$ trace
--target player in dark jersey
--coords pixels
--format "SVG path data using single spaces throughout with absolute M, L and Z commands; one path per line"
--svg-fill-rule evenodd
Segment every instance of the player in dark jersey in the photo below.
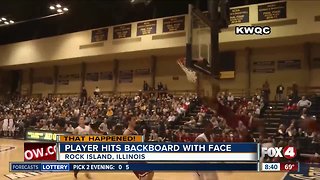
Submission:
M 123 135 L 138 135 L 138 133 L 135 129 L 136 125 L 136 117 L 132 117 L 134 116 L 130 117 L 126 117 L 128 118 L 126 119 L 128 123 L 128 128 L 125 130 Z M 133 171 L 136 176 L 139 180 L 152 180 L 154 175 L 154 172 L 152 171 Z

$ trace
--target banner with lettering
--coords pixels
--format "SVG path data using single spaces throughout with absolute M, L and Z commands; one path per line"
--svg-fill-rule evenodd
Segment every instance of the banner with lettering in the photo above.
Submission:
M 80 74 L 78 73 L 74 73 L 76 74 L 69 74 L 67 75 L 69 80 L 72 81 L 81 79 L 80 78 Z
M 233 24 L 244 23 L 248 23 L 249 21 L 249 7 L 244 7 L 242 8 L 234 8 L 230 9 L 230 23 Z
M 286 2 L 275 2 L 277 3 L 272 3 L 263 5 L 259 5 L 258 8 L 258 21 L 270 20 L 277 19 L 286 18 L 287 16 L 287 11 Z
M 313 58 L 312 60 L 312 64 L 311 68 L 316 69 L 320 68 L 320 57 L 318 58 Z
M 63 79 L 59 80 L 57 82 L 58 85 L 69 85 L 69 80 Z
M 167 18 L 163 19 L 163 31 L 164 33 L 169 32 L 181 31 L 185 30 L 185 16 L 177 16 L 179 17 L 175 17 Z
M 86 76 L 86 80 L 89 81 L 98 81 L 99 79 L 99 73 L 97 72 L 93 73 L 87 73 Z
M 94 30 L 92 31 L 91 42 L 93 42 L 106 41 L 108 38 L 108 28 L 104 28 L 100 29 Z
M 156 34 L 157 22 L 156 20 L 151 20 L 153 21 L 146 21 L 137 23 L 137 36 L 148 35 L 152 34 Z
M 135 70 L 135 74 L 136 76 L 140 76 L 149 75 L 150 73 L 150 69 L 148 68 L 144 69 L 137 69 Z
M 278 70 L 292 70 L 301 69 L 301 60 L 280 60 L 282 61 L 278 61 Z
M 113 29 L 113 39 L 116 39 L 127 38 L 131 37 L 131 28 L 132 28 L 131 24 L 126 24 L 128 25 L 115 26 Z
M 42 82 L 42 77 L 33 77 L 33 83 L 42 83 L 43 81 Z
M 119 74 L 119 83 L 132 83 L 133 81 L 133 70 L 123 70 L 125 71 L 120 71 Z
M 113 78 L 113 72 L 109 71 L 111 72 L 106 71 L 108 72 L 100 72 L 99 77 L 100 80 L 112 80 Z
M 43 77 L 42 80 L 43 83 L 46 84 L 50 85 L 53 84 L 53 78 L 51 77 Z
M 274 73 L 275 71 L 275 61 L 259 61 L 257 62 L 253 62 L 252 71 L 255 73 Z

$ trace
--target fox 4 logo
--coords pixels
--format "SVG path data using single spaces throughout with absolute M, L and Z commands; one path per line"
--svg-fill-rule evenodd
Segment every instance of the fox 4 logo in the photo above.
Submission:
M 292 159 L 296 157 L 297 155 L 297 151 L 295 147 L 291 146 L 287 146 L 285 147 L 262 147 L 261 151 L 262 157 L 265 157 L 267 154 L 267 156 L 272 158 L 274 157 L 278 157 L 280 158 L 285 157 L 287 159 Z

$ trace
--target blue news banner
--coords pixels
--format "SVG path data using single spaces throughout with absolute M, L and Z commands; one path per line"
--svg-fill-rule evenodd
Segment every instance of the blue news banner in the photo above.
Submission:
M 59 153 L 68 153 L 77 152 L 86 153 L 97 152 L 95 153 L 102 152 L 148 152 L 152 153 L 161 152 L 180 153 L 182 152 L 195 153 L 219 152 L 242 153 L 246 152 L 251 153 L 257 153 L 258 149 L 258 143 L 85 143 L 70 142 L 66 143 L 58 143 L 59 147 Z
M 57 160 L 67 162 L 115 162 L 132 161 L 165 162 L 174 162 L 178 161 L 183 162 L 199 162 L 203 161 L 214 162 L 220 161 L 237 162 L 246 161 L 256 162 L 258 159 L 258 143 L 83 143 L 69 142 L 67 143 L 57 143 L 58 151 Z
M 14 163 L 10 163 L 10 172 L 31 172 L 29 171 L 37 172 L 67 172 L 75 170 L 88 171 L 148 171 L 152 170 L 157 171 L 221 171 L 235 171 L 233 170 L 242 171 L 258 171 L 258 163 L 236 163 L 232 164 L 220 163 L 170 163 L 172 164 L 164 163 L 120 163 L 122 164 L 114 163 L 54 163 L 50 162 L 46 163 L 34 163 L 20 162 Z

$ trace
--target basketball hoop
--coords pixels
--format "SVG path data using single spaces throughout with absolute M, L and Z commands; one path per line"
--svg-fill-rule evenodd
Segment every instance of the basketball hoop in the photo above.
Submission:
M 184 58 L 180 59 L 178 59 L 177 62 L 178 64 L 185 73 L 187 77 L 188 81 L 193 82 L 191 83 L 196 83 L 197 79 L 197 75 L 196 72 L 186 67 L 186 59 Z

